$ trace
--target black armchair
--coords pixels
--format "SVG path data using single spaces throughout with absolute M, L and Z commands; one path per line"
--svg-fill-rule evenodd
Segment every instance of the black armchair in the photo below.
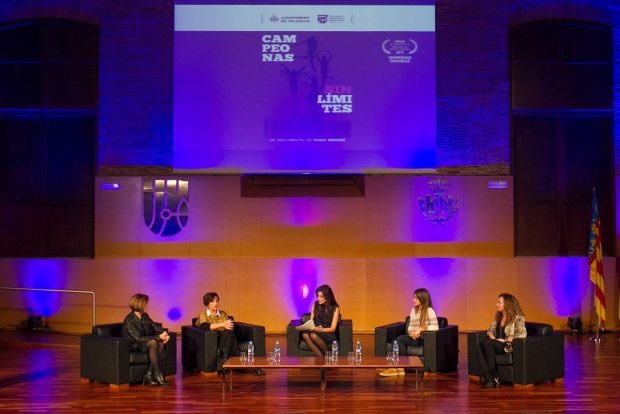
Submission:
M 310 313 L 304 313 L 300 319 L 291 320 L 287 327 L 287 356 L 316 356 L 301 337 L 302 332 L 295 329 L 296 327 L 301 325 L 310 319 Z M 339 356 L 347 356 L 347 354 L 353 350 L 353 341 L 352 320 L 348 319 L 342 319 L 336 331 L 336 335 L 339 345 Z
M 458 325 L 448 325 L 448 320 L 442 317 L 438 317 L 439 331 L 427 331 L 423 333 L 423 346 L 407 346 L 407 356 L 418 356 L 423 362 L 425 372 L 448 372 L 456 370 L 458 362 Z M 382 326 L 375 328 L 375 356 L 383 356 L 392 351 L 392 342 L 400 335 L 406 335 L 409 322 L 409 315 L 404 322 L 398 322 Z
M 195 327 L 196 318 L 194 318 L 191 325 L 182 326 L 182 365 L 184 371 L 217 372 L 217 367 L 218 348 L 217 343 L 217 332 L 203 329 Z M 255 325 L 239 322 L 234 322 L 234 333 L 238 343 L 239 351 L 247 351 L 248 343 L 253 340 L 255 348 L 255 356 L 265 356 L 265 330 L 264 326 Z
M 553 327 L 547 324 L 526 322 L 527 337 L 522 339 L 514 339 L 513 344 L 513 353 L 496 355 L 496 361 L 498 373 L 501 382 L 509 382 L 515 385 L 528 386 L 549 380 L 554 381 L 564 377 L 564 335 L 553 332 Z M 478 379 L 484 375 L 476 353 L 476 348 L 486 336 L 486 331 L 468 333 L 468 373 L 472 379 Z
M 122 323 L 93 326 L 91 334 L 82 335 L 80 339 L 80 376 L 85 382 L 97 381 L 109 384 L 111 388 L 117 388 L 121 386 L 141 381 L 148 368 L 148 357 L 146 353 L 138 351 L 129 352 L 129 341 L 121 337 Z M 169 332 L 170 338 L 166 345 L 165 360 L 161 365 L 161 369 L 164 376 L 171 376 L 176 374 L 176 332 Z

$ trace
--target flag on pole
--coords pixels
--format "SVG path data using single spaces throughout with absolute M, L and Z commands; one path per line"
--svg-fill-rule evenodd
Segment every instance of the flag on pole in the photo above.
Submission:
M 606 315 L 604 285 L 603 264 L 602 260 L 601 225 L 597 202 L 596 193 L 595 189 L 593 189 L 591 225 L 589 235 L 590 240 L 588 254 L 588 260 L 590 268 L 590 279 L 595 286 L 594 303 L 596 312 L 599 317 L 601 325 L 604 325 Z

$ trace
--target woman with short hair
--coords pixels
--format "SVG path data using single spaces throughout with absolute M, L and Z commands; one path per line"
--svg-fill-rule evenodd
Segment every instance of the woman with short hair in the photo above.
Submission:
M 218 354 L 218 371 L 222 371 L 222 365 L 229 357 L 237 354 L 238 344 L 234 332 L 234 322 L 225 311 L 219 309 L 219 295 L 215 292 L 208 292 L 203 297 L 203 303 L 205 307 L 205 311 L 201 311 L 196 321 L 196 326 L 205 330 L 212 330 L 217 332 Z
M 167 385 L 169 384 L 164 377 L 160 368 L 160 362 L 163 358 L 165 354 L 165 345 L 169 341 L 170 337 L 167 330 L 152 320 L 146 312 L 148 306 L 149 296 L 144 294 L 138 293 L 131 298 L 129 305 L 131 312 L 125 317 L 122 327 L 122 337 L 129 341 L 129 350 L 133 351 L 137 350 L 147 353 L 149 362 L 148 370 L 143 378 L 143 384 L 156 385 Z

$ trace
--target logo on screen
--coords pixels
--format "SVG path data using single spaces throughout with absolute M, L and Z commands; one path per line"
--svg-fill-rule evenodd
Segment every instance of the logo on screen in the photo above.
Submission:
M 390 63 L 410 63 L 412 59 L 412 55 L 418 50 L 418 45 L 416 41 L 412 39 L 387 39 L 382 42 L 381 47 L 384 53 L 388 55 L 387 58 Z
M 451 183 L 446 179 L 438 178 L 428 181 L 430 193 L 425 195 L 427 196 L 418 199 L 419 210 L 426 219 L 436 224 L 442 224 L 453 218 L 459 210 L 461 205 L 461 201 L 453 197 L 447 190 Z
M 319 14 L 318 16 L 317 14 L 317 19 L 318 23 L 323 24 L 329 23 L 331 24 L 340 23 L 344 23 L 345 21 L 345 16 L 343 15 L 335 15 Z
M 271 16 L 269 20 L 274 23 L 276 23 L 280 21 L 279 17 L 275 14 Z
M 188 181 L 172 179 L 145 179 L 143 185 L 143 213 L 146 226 L 150 231 L 159 236 L 171 236 L 177 234 L 186 227 L 189 217 L 189 208 Z

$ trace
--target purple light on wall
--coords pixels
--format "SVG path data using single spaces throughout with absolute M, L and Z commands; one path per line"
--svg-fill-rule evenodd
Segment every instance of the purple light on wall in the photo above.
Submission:
M 138 290 L 150 296 L 148 312 L 154 320 L 158 321 L 165 317 L 171 322 L 177 321 L 185 315 L 184 307 L 179 305 L 182 300 L 180 300 L 188 294 L 186 286 L 188 270 L 188 261 L 184 259 L 154 259 L 150 260 L 143 260 L 140 265 Z M 201 292 L 190 292 L 192 301 L 196 301 L 203 296 Z
M 316 288 L 317 280 L 317 259 L 292 259 L 290 267 L 291 283 L 290 288 L 293 305 L 297 313 L 295 316 L 301 316 L 302 313 L 310 312 L 314 297 L 312 289 Z
M 564 317 L 575 316 L 580 316 L 581 312 L 581 302 L 583 297 L 588 294 L 590 285 L 588 265 L 586 257 L 568 257 L 564 258 L 550 258 L 548 264 L 548 287 L 550 294 L 545 296 L 553 298 L 556 315 Z
M 452 258 L 421 258 L 416 260 L 419 267 L 419 271 L 416 278 L 416 284 L 413 289 L 426 288 L 429 292 L 436 312 L 442 312 L 442 303 L 450 303 L 458 294 L 456 287 L 457 260 Z M 411 294 L 413 297 L 413 290 Z
M 316 204 L 311 200 L 304 198 L 288 198 L 286 200 L 288 211 L 288 215 L 282 215 L 283 219 L 287 225 L 298 227 L 311 226 L 316 226 L 321 224 L 324 220 L 324 216 L 320 210 L 316 208 Z
M 61 260 L 25 260 L 20 265 L 24 267 L 21 272 L 24 276 L 22 287 L 50 289 L 66 289 L 66 262 Z M 51 316 L 57 313 L 60 308 L 63 294 L 52 292 L 27 292 L 24 294 L 25 304 L 31 314 L 47 317 Z
M 174 307 L 170 309 L 167 314 L 169 320 L 172 321 L 176 321 L 180 319 L 182 315 L 182 312 L 178 307 Z

